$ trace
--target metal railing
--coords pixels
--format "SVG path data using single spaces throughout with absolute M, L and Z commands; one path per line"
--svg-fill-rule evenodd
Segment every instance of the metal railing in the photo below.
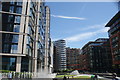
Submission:
M 29 72 L 17 73 L 19 72 L 12 72 L 10 73 L 0 73 L 1 77 L 4 78 L 10 78 L 15 79 L 13 78 L 18 79 L 22 79 L 20 78 L 24 79 L 28 79 L 32 78 L 33 74 Z

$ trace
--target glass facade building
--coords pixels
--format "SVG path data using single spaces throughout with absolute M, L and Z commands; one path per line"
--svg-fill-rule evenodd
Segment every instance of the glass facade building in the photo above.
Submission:
M 22 71 L 31 72 L 35 72 L 43 70 L 47 68 L 48 69 L 50 64 L 48 63 L 49 59 L 47 59 L 50 53 L 50 41 L 51 43 L 50 36 L 50 11 L 49 7 L 45 6 L 45 2 L 40 1 L 36 2 L 33 1 L 33 0 L 21 2 L 15 2 L 11 0 L 10 2 L 2 2 L 2 9 L 0 12 L 0 13 L 2 20 L 2 28 L 0 32 L 2 35 L 2 49 L 0 55 L 2 55 L 2 68 L 3 70 L 7 70 L 19 72 L 24 72 Z

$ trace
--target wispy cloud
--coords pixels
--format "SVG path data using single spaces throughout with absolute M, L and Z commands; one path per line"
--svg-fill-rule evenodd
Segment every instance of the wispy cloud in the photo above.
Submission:
M 105 27 L 106 23 L 100 23 L 102 24 L 97 24 L 83 27 L 82 26 L 81 24 L 80 27 L 75 28 L 75 27 L 72 28 L 67 30 L 63 30 L 64 32 L 62 33 L 71 34 L 75 33 L 79 32 L 77 33 L 81 32 L 92 31 L 101 29 Z M 73 32 L 73 30 L 74 30 L 74 31 Z
M 59 18 L 70 19 L 74 19 L 81 20 L 85 20 L 87 18 L 75 17 L 66 16 L 58 15 L 50 15 L 53 17 Z
M 103 28 L 105 24 L 100 24 L 98 25 L 94 25 L 82 28 L 81 30 L 84 31 L 86 30 L 97 29 Z
M 107 32 L 109 28 L 105 28 L 92 32 L 88 32 L 82 33 L 69 37 L 68 37 L 64 39 L 68 42 L 74 42 L 83 40 L 88 39 L 91 37 L 92 37 L 100 33 L 102 33 Z
M 94 25 L 82 28 L 79 30 L 77 29 L 77 30 L 74 30 L 74 31 L 77 31 L 78 30 L 79 32 L 81 32 L 81 31 L 83 32 L 75 35 L 64 38 L 60 37 L 62 38 L 57 38 L 51 40 L 55 41 L 60 39 L 64 39 L 68 42 L 75 42 L 79 41 L 86 40 L 94 36 L 99 34 L 104 33 L 106 32 L 106 34 L 109 29 L 108 27 L 103 27 L 106 25 L 104 24 L 97 24 L 99 25 Z M 73 29 L 72 31 L 71 34 L 73 32 Z M 94 31 L 92 30 L 95 29 Z M 87 32 L 86 33 L 86 31 L 87 31 Z M 63 33 L 64 33 L 64 32 L 63 31 Z

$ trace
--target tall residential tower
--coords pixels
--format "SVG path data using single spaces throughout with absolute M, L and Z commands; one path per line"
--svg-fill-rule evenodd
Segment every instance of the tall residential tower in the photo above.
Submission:
M 55 49 L 54 47 L 55 51 L 54 49 L 54 71 L 63 70 L 67 69 L 66 68 L 66 48 L 65 50 L 66 46 L 65 40 L 58 40 L 54 42 Z
M 2 33 L 2 49 L 0 53 L 1 56 L 2 54 L 2 68 L 3 70 L 7 70 L 19 72 L 24 72 L 22 71 L 31 72 L 36 72 L 48 69 L 50 64 L 49 64 L 48 60 L 50 53 L 50 21 L 50 10 L 46 5 L 45 7 L 45 3 L 41 0 L 37 2 L 36 2 L 33 0 L 25 1 L 25 0 L 21 2 L 15 2 L 12 0 L 9 2 L 2 2 L 2 10 L 0 11 L 0 15 L 2 15 L 2 29 L 0 32 L 1 35 Z

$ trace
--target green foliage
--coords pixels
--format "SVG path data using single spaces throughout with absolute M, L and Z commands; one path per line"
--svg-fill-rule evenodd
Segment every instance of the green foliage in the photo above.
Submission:
M 0 70 L 1 73 L 8 73 L 12 71 L 6 70 Z
M 63 78 L 64 76 L 69 77 L 76 76 L 74 75 L 57 75 L 56 78 Z
M 90 79 L 92 77 L 88 76 L 78 76 L 73 78 L 83 78 L 88 79 L 89 78 Z

